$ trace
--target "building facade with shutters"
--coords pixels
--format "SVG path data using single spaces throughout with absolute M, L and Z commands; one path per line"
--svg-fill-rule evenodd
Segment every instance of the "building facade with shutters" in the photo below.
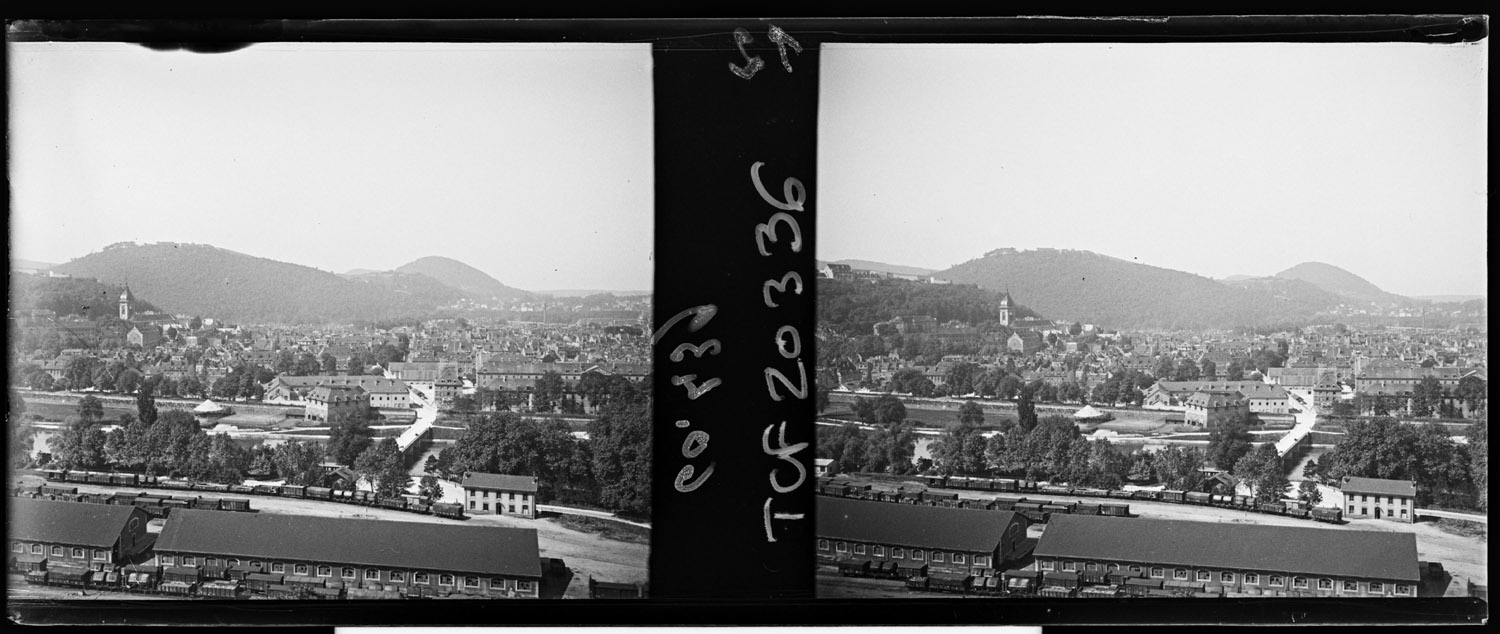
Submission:
M 475 472 L 466 472 L 460 484 L 466 511 L 472 514 L 498 514 L 519 516 L 531 519 L 536 518 L 537 486 L 535 477 Z
M 1368 518 L 1407 522 L 1414 522 L 1416 514 L 1416 487 L 1411 481 L 1350 477 L 1345 477 L 1340 486 L 1345 519 L 1364 519 Z

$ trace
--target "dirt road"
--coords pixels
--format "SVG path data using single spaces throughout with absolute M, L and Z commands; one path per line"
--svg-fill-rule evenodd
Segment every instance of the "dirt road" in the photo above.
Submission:
M 586 598 L 589 575 L 600 581 L 640 583 L 648 580 L 649 546 L 604 539 L 597 535 L 567 528 L 550 519 L 545 512 L 542 518 L 534 520 L 495 515 L 478 515 L 466 520 L 457 520 L 392 510 L 313 500 L 213 494 L 203 497 L 243 497 L 251 501 L 251 508 L 263 513 L 291 514 L 308 516 L 390 520 L 394 521 L 504 526 L 537 529 L 540 556 L 561 559 L 574 575 L 564 594 L 564 598 Z M 178 496 L 191 495 L 191 492 L 140 487 L 115 487 L 70 483 L 82 492 L 152 491 Z M 39 483 L 40 479 L 28 476 L 29 480 Z

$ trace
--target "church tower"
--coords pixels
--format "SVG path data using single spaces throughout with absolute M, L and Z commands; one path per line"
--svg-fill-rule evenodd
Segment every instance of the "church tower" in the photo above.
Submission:
M 1012 325 L 1013 317 L 1011 306 L 1011 299 L 1008 290 L 1002 294 L 999 303 L 999 321 L 1008 328 Z
M 130 319 L 132 307 L 133 297 L 127 285 L 119 300 L 119 319 L 127 321 Z

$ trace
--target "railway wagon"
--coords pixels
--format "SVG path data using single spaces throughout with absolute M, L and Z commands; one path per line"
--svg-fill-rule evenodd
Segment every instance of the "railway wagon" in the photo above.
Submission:
M 972 575 L 957 573 L 937 572 L 939 573 L 931 573 L 929 577 L 928 589 L 933 591 L 957 593 L 964 593 L 971 585 Z
M 1026 517 L 1034 523 L 1047 523 L 1048 518 L 1048 514 L 1043 511 L 1043 505 L 1037 502 L 1024 501 L 1015 503 L 1014 511 Z
M 926 590 L 928 586 L 929 578 L 925 576 L 909 577 L 905 583 L 907 590 Z
M 1070 487 L 1054 485 L 1044 485 L 1039 488 L 1039 492 L 1042 493 L 1056 495 L 1070 495 L 1074 492 Z
M 301 485 L 283 485 L 280 489 L 280 496 L 283 497 L 301 499 L 306 497 L 306 487 Z
M 208 498 L 200 497 L 192 501 L 192 508 L 202 510 L 220 510 L 221 507 L 219 498 Z
M 1185 493 L 1186 501 L 1191 504 L 1208 506 L 1206 505 L 1211 505 L 1212 498 L 1210 494 L 1205 492 L 1190 491 Z
M 77 487 L 58 486 L 48 485 L 41 485 L 38 491 L 41 496 L 52 495 L 76 495 L 78 491 Z
M 1160 492 L 1160 499 L 1164 501 L 1182 503 L 1186 501 L 1186 492 L 1179 490 L 1164 490 Z
M 1130 499 L 1135 497 L 1133 492 L 1121 490 L 1111 490 L 1107 492 L 1108 497 L 1124 499 Z
M 1008 570 L 1003 572 L 1001 578 L 1007 595 L 1026 595 L 1034 592 L 1040 571 L 1020 569 L 1018 570 Z
M 1238 508 L 1250 508 L 1252 499 L 1250 496 L 1242 495 L 1235 495 L 1233 498 L 1233 505 Z
M 406 501 L 402 498 L 397 497 L 393 498 L 380 498 L 376 505 L 381 508 L 385 508 L 395 510 L 404 510 L 406 507 Z
M 454 503 L 436 503 L 432 505 L 432 513 L 437 516 L 455 519 L 465 519 L 462 505 Z
M 865 560 L 845 559 L 837 562 L 838 569 L 841 576 L 850 577 L 861 577 L 868 576 L 870 565 L 870 560 Z
M 993 485 L 991 490 L 995 490 L 1005 492 L 1015 492 L 1019 491 L 1019 485 L 1017 481 L 1008 479 L 994 480 Z
M 135 592 L 155 592 L 160 582 L 162 567 L 157 565 L 131 564 L 122 568 L 124 585 L 126 589 Z
M 251 505 L 250 500 L 242 498 L 225 498 L 220 501 L 221 510 L 238 511 L 242 512 L 251 510 Z
M 1211 496 L 1211 502 L 1213 506 L 1224 508 L 1232 506 L 1233 496 L 1220 494 L 1215 494 Z
M 92 484 L 96 484 L 107 485 L 111 484 L 109 475 L 104 473 L 85 473 L 85 482 Z
M 64 481 L 68 482 L 83 483 L 88 483 L 87 472 L 73 471 L 65 472 Z
M 194 489 L 194 483 L 188 480 L 170 479 L 166 479 L 158 482 L 158 488 L 189 491 Z
M 193 487 L 195 490 L 211 492 L 223 493 L 229 491 L 229 485 L 217 483 L 195 483 Z
M 280 495 L 280 487 L 272 485 L 259 484 L 253 486 L 253 493 L 260 495 L 275 496 Z
M 1045 504 L 1041 507 L 1045 517 L 1049 517 L 1055 514 L 1073 514 L 1075 507 L 1075 503 L 1065 503 L 1055 502 L 1057 503 Z
M 171 498 L 161 500 L 161 506 L 162 506 L 170 510 L 193 508 L 194 504 L 192 500 L 185 498 Z
M 926 485 L 937 488 L 944 488 L 949 478 L 945 476 L 937 475 L 925 475 L 917 477 Z
M 228 492 L 238 494 L 251 494 L 255 493 L 255 487 L 248 485 L 237 484 L 233 485 L 229 485 Z
M 1329 523 L 1342 523 L 1342 509 L 1322 507 L 1316 507 L 1311 512 L 1312 518 L 1317 521 Z
M 1074 507 L 1074 513 L 1080 515 L 1102 515 L 1101 505 L 1080 503 Z
M 60 469 L 47 469 L 42 471 L 43 477 L 48 481 L 65 481 L 67 472 Z
M 1100 515 L 1121 517 L 1125 517 L 1130 515 L 1129 505 L 1118 503 L 1100 503 Z
M 1285 508 L 1283 504 L 1278 502 L 1279 503 L 1262 503 L 1257 505 L 1255 509 L 1262 513 L 1277 514 L 1283 514 Z
M 333 500 L 333 493 L 332 489 L 326 487 L 308 486 L 305 490 L 305 496 L 307 499 L 326 500 Z
M 1065 588 L 1070 591 L 1082 586 L 1081 581 L 1078 573 L 1074 572 L 1056 571 L 1051 571 L 1043 573 L 1041 584 L 1044 588 L 1049 587 L 1058 587 Z
M 1285 509 L 1284 514 L 1301 519 L 1307 519 L 1310 514 L 1307 509 L 1289 507 Z
M 272 586 L 281 585 L 284 578 L 284 574 L 257 572 L 246 575 L 245 579 L 245 583 L 248 589 L 252 592 L 261 593 L 268 592 Z
M 117 473 L 109 475 L 110 484 L 118 486 L 138 486 L 138 478 L 136 474 Z
M 238 581 L 230 580 L 217 580 L 202 584 L 198 591 L 198 595 L 209 598 L 234 599 L 240 595 L 242 586 Z

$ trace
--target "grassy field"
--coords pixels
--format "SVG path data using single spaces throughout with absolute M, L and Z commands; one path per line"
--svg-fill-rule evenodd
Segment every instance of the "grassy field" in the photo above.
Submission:
M 558 515 L 550 519 L 565 527 L 581 532 L 597 535 L 601 538 L 624 542 L 650 545 L 650 530 L 632 525 L 604 519 L 577 515 Z
M 77 405 L 35 402 L 26 402 L 26 415 L 36 415 L 40 420 L 54 422 L 65 422 L 77 416 L 78 410 Z M 135 416 L 136 412 L 135 408 L 115 407 L 106 405 L 103 409 L 104 413 L 104 420 L 112 422 L 117 421 L 121 414 L 128 413 Z
M 1487 542 L 1487 525 L 1482 523 L 1448 518 L 1441 518 L 1434 524 L 1438 529 L 1451 534 L 1466 537 L 1476 538 L 1483 542 Z

